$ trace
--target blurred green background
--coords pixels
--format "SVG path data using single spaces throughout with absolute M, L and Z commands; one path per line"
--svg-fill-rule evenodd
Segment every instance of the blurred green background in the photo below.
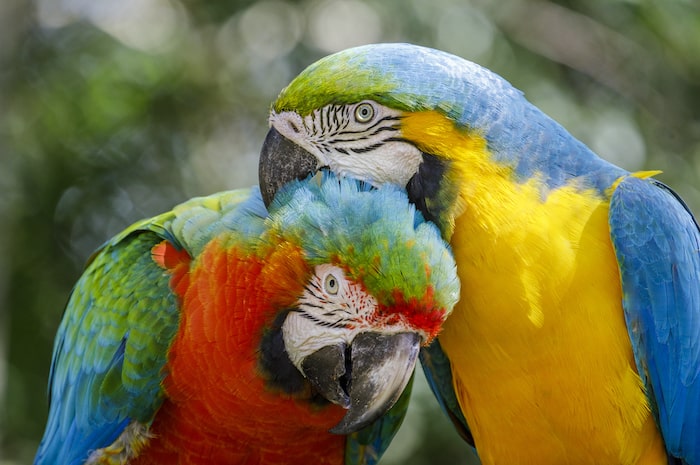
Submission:
M 136 0 L 6 0 L 0 1 L 0 353 L 0 465 L 30 463 L 46 419 L 46 388 L 53 337 L 69 292 L 91 250 L 135 220 L 161 212 L 190 197 L 257 183 L 257 154 L 267 127 L 266 117 L 271 100 L 301 69 L 325 54 L 366 42 L 407 41 L 443 49 L 485 65 L 511 81 L 533 101 L 604 157 L 630 170 L 662 169 L 661 179 L 676 188 L 695 211 L 700 213 L 700 194 L 696 181 L 700 176 L 700 8 L 696 0 L 647 1 L 643 0 L 532 1 L 518 0 L 314 0 L 300 1 Z M 455 435 L 421 380 L 418 384 L 408 419 L 383 464 L 471 464 L 469 448 Z

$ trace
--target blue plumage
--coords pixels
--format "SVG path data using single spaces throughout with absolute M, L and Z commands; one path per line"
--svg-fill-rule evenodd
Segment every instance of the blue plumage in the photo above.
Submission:
M 257 189 L 226 192 L 206 198 L 196 198 L 178 206 L 171 212 L 135 224 L 103 245 L 92 257 L 84 273 L 74 287 L 63 319 L 57 333 L 50 377 L 50 410 L 45 433 L 35 458 L 34 465 L 83 464 L 92 451 L 111 445 L 133 421 L 148 426 L 163 400 L 162 382 L 169 347 L 179 324 L 179 306 L 169 284 L 170 277 L 156 264 L 151 255 L 154 246 L 165 239 L 181 249 L 185 242 L 190 253 L 199 253 L 204 244 L 223 230 L 239 227 L 248 234 L 260 234 L 267 212 Z
M 700 344 L 700 254 L 700 232 L 696 223 L 683 203 L 669 188 L 658 182 L 628 177 L 620 183 L 611 200 L 610 213 L 611 234 L 621 273 L 625 316 L 639 372 L 654 405 L 654 412 L 661 429 L 669 453 L 689 464 L 700 464 Z
M 435 110 L 441 112 L 459 124 L 483 134 L 494 159 L 503 164 L 514 167 L 517 181 L 524 182 L 536 175 L 545 176 L 542 180 L 548 189 L 558 188 L 573 177 L 579 178 L 582 185 L 591 187 L 602 193 L 620 176 L 625 175 L 626 171 L 600 158 L 559 124 L 525 99 L 523 93 L 495 73 L 474 63 L 441 51 L 408 44 L 376 44 L 347 50 L 334 55 L 341 64 L 343 53 L 352 56 L 351 63 L 358 71 L 381 77 L 383 86 L 396 89 L 377 96 L 378 101 L 390 107 L 414 111 Z
M 192 199 L 159 216 L 136 223 L 97 250 L 72 292 L 57 334 L 50 377 L 50 411 L 45 433 L 35 458 L 34 465 L 78 465 L 86 463 L 128 463 L 149 442 L 146 455 L 162 430 L 150 429 L 166 397 L 164 380 L 175 381 L 177 370 L 171 348 L 188 308 L 178 290 L 177 274 L 168 272 L 169 263 L 183 264 L 204 259 L 213 241 L 225 241 L 237 254 L 267 252 L 285 244 L 280 238 L 305 238 L 299 242 L 307 263 L 333 263 L 344 252 L 343 263 L 363 274 L 363 287 L 375 290 L 377 298 L 415 300 L 429 293 L 431 300 L 425 309 L 439 309 L 441 318 L 454 306 L 460 291 L 453 259 L 437 228 L 425 220 L 408 201 L 405 191 L 393 186 L 374 189 L 363 183 L 326 173 L 321 180 L 309 179 L 289 184 L 267 211 L 258 187 Z M 393 407 L 377 419 L 335 444 L 345 448 L 346 464 L 375 464 L 388 446 L 405 415 L 410 392 L 409 386 Z M 236 281 L 233 268 L 220 289 L 236 287 L 261 293 L 270 275 L 250 273 L 255 279 Z M 267 308 L 247 301 L 231 320 L 239 324 L 245 318 L 269 317 Z M 314 414 L 323 404 L 303 386 L 304 396 L 294 404 Z M 414 281 L 394 261 L 421 272 Z M 298 437 L 317 428 L 300 422 Z M 235 273 L 256 260 L 237 260 Z M 220 437 L 234 437 L 240 430 L 231 429 Z M 288 307 L 275 309 L 286 318 L 290 312 Z M 250 352 L 264 353 L 263 342 Z M 235 350 L 238 336 L 229 329 Z M 277 386 L 270 385 L 271 396 L 277 396 Z M 324 462 L 329 451 L 321 451 L 319 459 Z M 298 262 L 280 260 L 282 267 Z M 252 368 L 248 376 L 263 376 Z M 267 435 L 260 433 L 259 440 L 266 443 Z M 246 457 L 232 463 L 250 463 Z M 294 464 L 305 458 L 291 457 Z M 283 344 L 279 353 L 288 354 Z
M 587 434 L 604 436 L 610 418 L 623 419 L 611 434 L 592 446 L 590 458 L 578 457 L 582 463 L 612 462 L 610 451 L 620 452 L 619 463 L 657 459 L 665 449 L 671 460 L 700 465 L 700 232 L 691 213 L 676 194 L 657 181 L 642 178 L 651 173 L 633 174 L 602 159 L 537 108 L 506 81 L 485 68 L 445 52 L 408 44 L 374 44 L 346 50 L 324 58 L 306 69 L 282 91 L 272 109 L 270 142 L 263 147 L 260 171 L 271 195 L 280 179 L 291 179 L 315 165 L 380 184 L 400 182 L 425 217 L 437 223 L 455 251 L 465 291 L 438 342 L 423 350 L 422 361 L 429 381 L 442 407 L 470 442 L 470 428 L 486 463 L 575 463 Z M 603 401 L 587 399 L 593 386 L 571 391 L 572 410 L 596 407 L 601 422 L 576 435 L 576 425 L 552 424 L 567 421 L 568 393 L 549 394 L 559 386 L 543 367 L 570 368 L 560 362 L 568 356 L 597 357 L 600 346 L 567 346 L 556 338 L 572 341 L 591 314 L 595 322 L 588 330 L 600 335 L 611 314 L 602 312 L 609 307 L 625 316 L 627 328 L 620 326 L 602 349 L 612 351 L 627 329 L 644 390 L 635 375 L 633 384 L 623 379 L 633 367 L 627 351 L 621 364 L 598 376 L 612 381 Z M 617 281 L 609 290 L 596 280 L 594 262 L 610 266 L 610 239 L 619 265 L 623 303 L 618 296 Z M 522 451 L 532 440 L 526 425 L 519 432 L 513 408 L 541 418 L 542 446 Z M 665 444 L 657 434 L 634 431 L 639 412 L 651 426 L 644 394 L 648 397 Z M 517 326 L 525 307 L 529 321 L 556 344 L 550 350 L 534 347 L 540 334 Z M 342 118 L 368 102 L 377 104 L 379 119 L 367 122 Z M 353 126 L 347 132 L 322 129 L 333 112 Z M 502 390 L 504 411 L 488 390 L 510 374 L 517 378 Z M 619 402 L 623 386 L 635 395 L 635 409 Z M 518 369 L 533 366 L 545 375 L 532 378 Z M 501 300 L 497 279 L 510 284 Z M 568 203 L 579 215 L 561 216 Z M 575 299 L 566 300 L 570 288 L 582 291 Z M 581 425 L 590 421 L 587 412 L 578 412 Z M 600 270 L 616 280 L 618 269 Z M 641 439 L 635 445 L 621 431 Z M 460 344 L 460 340 L 478 339 L 479 344 Z M 269 169 L 271 164 L 281 162 L 282 169 Z M 403 166 L 406 159 L 414 160 L 415 166 Z M 563 225 L 549 220 L 567 218 Z M 298 160 L 298 174 L 290 172 Z M 491 299 L 499 307 L 490 312 Z M 489 371 L 490 363 L 503 370 Z M 529 387 L 539 381 L 548 386 Z M 604 221 L 609 206 L 609 225 Z
M 116 440 L 127 425 L 133 421 L 149 422 L 162 401 L 161 372 L 166 360 L 167 348 L 177 326 L 178 313 L 175 297 L 168 290 L 168 276 L 163 274 L 150 257 L 151 248 L 162 239 L 145 229 L 105 245 L 104 253 L 95 258 L 74 288 L 65 316 L 58 330 L 54 352 L 54 360 L 50 377 L 50 410 L 45 434 L 35 458 L 35 465 L 54 464 L 78 465 L 84 463 L 91 451 L 108 446 Z M 121 333 L 115 331 L 115 322 L 122 318 L 127 319 L 130 312 L 130 319 L 139 315 L 158 314 L 162 324 L 159 328 L 159 340 L 155 338 L 153 342 L 162 347 L 162 351 L 146 351 L 128 345 L 138 345 L 138 338 L 132 338 L 128 327 Z M 118 265 L 111 256 L 110 248 L 118 244 L 123 253 L 136 259 Z M 135 277 L 130 285 L 115 278 L 127 270 Z M 149 297 L 153 295 L 165 296 L 157 302 Z M 101 290 L 99 298 L 94 292 L 94 288 Z M 125 369 L 125 363 L 132 365 Z

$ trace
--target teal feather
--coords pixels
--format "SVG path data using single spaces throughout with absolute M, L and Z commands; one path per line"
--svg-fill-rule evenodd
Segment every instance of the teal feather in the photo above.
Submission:
M 261 231 L 264 215 L 255 215 L 265 211 L 259 200 L 251 207 L 249 200 L 252 196 L 249 190 L 239 190 L 191 200 L 162 215 L 135 224 L 102 246 L 94 255 L 73 290 L 57 333 L 50 376 L 50 411 L 45 433 L 34 463 L 75 465 L 83 463 L 91 451 L 111 445 L 131 421 L 149 424 L 163 400 L 162 383 L 169 345 L 177 330 L 179 319 L 178 302 L 169 285 L 169 276 L 151 258 L 151 249 L 165 239 L 193 254 L 198 253 L 206 242 L 228 228 L 219 218 L 237 215 L 252 221 L 246 221 L 248 231 Z
M 629 172 L 602 159 L 552 119 L 525 99 L 522 93 L 496 74 L 476 64 L 444 52 L 408 44 L 376 44 L 353 48 L 325 57 L 307 68 L 282 92 L 273 107 L 274 112 L 293 111 L 303 116 L 327 105 L 353 104 L 368 99 L 404 112 L 436 111 L 446 116 L 458 127 L 484 137 L 493 160 L 509 168 L 514 182 L 540 181 L 543 199 L 552 190 L 567 184 L 594 191 L 602 201 L 610 200 L 610 230 L 621 273 L 625 316 L 638 370 L 644 382 L 670 456 L 683 460 L 687 464 L 700 465 L 700 274 L 700 233 L 691 212 L 674 192 L 658 182 L 629 177 Z M 422 360 L 432 387 L 444 409 L 463 432 L 468 432 L 449 378 L 449 361 L 438 345 L 423 350 Z M 422 170 L 430 171 L 431 154 L 423 154 Z M 371 173 L 371 153 L 361 161 Z M 425 201 L 425 192 L 420 189 L 416 202 Z M 613 192 L 613 187 L 620 178 L 625 178 Z M 442 178 L 443 170 L 431 170 Z M 441 226 L 449 224 L 434 216 Z M 362 173 L 362 167 L 355 167 L 354 173 Z M 437 179 L 433 183 L 447 190 Z
M 179 325 L 179 301 L 170 288 L 170 276 L 152 258 L 152 248 L 165 240 L 196 258 L 213 238 L 224 237 L 236 245 L 252 251 L 276 245 L 281 237 L 300 244 L 310 262 L 332 261 L 335 255 L 351 270 L 361 268 L 368 291 L 387 296 L 395 288 L 408 298 L 424 294 L 426 286 L 434 286 L 435 301 L 449 313 L 459 295 L 459 285 L 453 260 L 436 227 L 424 221 L 409 203 L 405 193 L 392 187 L 372 190 L 352 180 L 340 180 L 329 174 L 319 183 L 310 180 L 291 183 L 271 208 L 269 217 L 257 188 L 227 192 L 190 200 L 161 215 L 137 223 L 103 245 L 93 256 L 70 296 L 56 339 L 50 377 L 50 411 L 45 433 L 35 459 L 35 465 L 57 464 L 82 465 L 92 451 L 112 445 L 126 431 L 149 427 L 164 399 L 162 382 L 167 373 L 167 353 Z M 406 412 L 407 391 L 389 414 L 347 440 L 348 465 L 374 464 L 388 445 Z M 424 267 L 420 265 L 416 281 L 403 279 L 402 265 L 425 262 L 432 267 L 428 282 Z M 376 273 L 386 273 L 394 277 L 382 284 Z M 397 236 L 390 234 L 392 227 L 397 229 Z M 405 256 L 403 263 L 393 255 Z
M 405 298 L 422 298 L 430 281 L 443 283 L 435 292 L 435 300 L 443 309 L 451 309 L 459 298 L 459 283 L 454 275 L 453 262 L 449 248 L 442 242 L 439 231 L 433 224 L 425 222 L 421 214 L 409 203 L 406 192 L 397 186 L 385 185 L 375 190 L 363 183 L 347 185 L 347 180 L 335 181 L 326 174 L 322 184 L 306 181 L 295 181 L 282 188 L 270 206 L 271 217 L 275 219 L 269 227 L 272 232 L 282 230 L 291 237 L 297 237 L 310 263 L 314 264 L 334 262 L 335 257 L 341 257 L 352 278 L 361 280 L 371 295 L 382 295 L 399 288 Z M 396 253 L 400 248 L 405 250 L 405 244 L 415 242 L 416 246 L 410 253 Z M 409 205 L 406 214 L 396 215 L 396 205 Z M 401 270 L 414 270 L 411 280 L 406 280 Z M 347 234 L 355 229 L 362 224 L 363 234 Z M 428 265 L 431 274 L 422 273 L 424 263 Z

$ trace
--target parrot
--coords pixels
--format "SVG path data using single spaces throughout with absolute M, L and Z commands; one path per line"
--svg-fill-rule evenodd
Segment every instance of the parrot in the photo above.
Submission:
M 50 404 L 46 429 L 35 458 L 34 465 L 198 464 L 240 465 L 265 464 L 375 464 L 402 422 L 420 346 L 431 343 L 461 293 L 452 252 L 436 227 L 422 217 L 401 188 L 376 189 L 368 184 L 328 173 L 286 185 L 266 210 L 258 187 L 223 192 L 186 201 L 168 212 L 133 224 L 95 252 L 71 293 L 57 333 L 50 375 Z
M 684 201 L 670 188 L 654 178 L 658 171 L 629 172 L 603 159 L 537 107 L 501 76 L 475 63 L 446 52 L 412 44 L 390 43 L 362 45 L 329 55 L 308 66 L 285 87 L 271 105 L 268 131 L 259 158 L 259 183 L 265 202 L 288 181 L 326 170 L 377 186 L 392 184 L 401 187 L 424 217 L 437 225 L 452 248 L 461 284 L 461 297 L 437 338 L 419 354 L 432 392 L 458 432 L 476 451 L 483 464 L 585 465 L 700 464 L 700 234 L 697 223 Z

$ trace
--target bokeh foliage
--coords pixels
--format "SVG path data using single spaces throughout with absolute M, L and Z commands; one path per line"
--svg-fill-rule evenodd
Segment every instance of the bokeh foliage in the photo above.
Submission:
M 160 212 L 189 197 L 257 183 L 257 154 L 265 133 L 267 109 L 281 88 L 305 66 L 327 53 L 364 42 L 405 41 L 441 48 L 485 65 L 510 80 L 533 101 L 606 158 L 629 169 L 663 169 L 661 179 L 676 188 L 699 213 L 700 195 L 696 181 L 700 175 L 700 8 L 695 0 L 573 0 L 553 2 L 541 0 L 306 0 L 302 1 L 136 0 L 4 0 L 0 8 L 0 274 L 0 464 L 30 464 L 46 418 L 46 386 L 53 336 L 68 294 L 91 250 L 133 221 Z M 471 464 L 469 451 L 442 416 L 423 381 L 418 384 L 408 419 L 383 464 Z

